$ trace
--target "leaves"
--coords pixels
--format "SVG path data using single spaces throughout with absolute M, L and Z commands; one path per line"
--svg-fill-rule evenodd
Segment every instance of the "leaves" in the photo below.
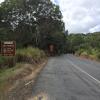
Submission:
M 58 5 L 52 4 L 51 0 L 6 0 L 1 4 L 0 9 L 0 14 L 3 16 L 0 16 L 0 22 L 3 22 L 1 23 L 0 24 L 0 28 L 2 28 L 2 26 L 5 30 L 6 28 L 10 30 L 9 33 L 7 30 L 7 35 L 3 36 L 8 38 L 8 40 L 11 39 L 17 41 L 17 47 L 24 46 L 33 45 L 31 46 L 38 47 L 44 49 L 46 49 L 43 47 L 48 47 L 46 46 L 50 43 L 56 44 L 58 47 L 62 47 L 65 45 L 63 44 L 66 39 L 64 35 L 64 33 L 65 29 L 64 24 L 62 20 L 62 15 Z M 5 31 L 1 31 L 1 33 L 5 34 Z M 12 36 L 10 35 L 8 34 L 12 34 Z M 2 39 L 3 41 L 3 38 Z

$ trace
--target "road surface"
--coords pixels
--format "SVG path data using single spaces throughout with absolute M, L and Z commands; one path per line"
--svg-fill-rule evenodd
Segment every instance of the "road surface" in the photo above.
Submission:
M 44 69 L 41 73 L 35 85 L 34 87 L 33 85 L 33 95 L 38 97 L 39 99 L 37 100 L 100 100 L 100 63 L 95 61 L 92 61 L 76 57 L 72 55 L 68 54 L 66 55 L 65 55 L 57 57 L 53 57 L 49 59 L 48 63 Z M 46 99 L 43 99 L 44 98 Z

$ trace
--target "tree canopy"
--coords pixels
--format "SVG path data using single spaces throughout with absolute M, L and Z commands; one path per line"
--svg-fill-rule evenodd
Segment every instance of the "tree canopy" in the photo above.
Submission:
M 72 34 L 68 35 L 67 39 L 68 37 L 68 46 L 69 44 L 68 48 L 68 52 L 76 52 L 76 51 L 81 49 L 85 49 L 89 51 L 91 49 L 96 49 L 100 50 L 100 32 L 96 32 L 94 33 L 80 34 Z
M 58 5 L 53 4 L 50 0 L 5 0 L 0 6 L 0 40 L 13 40 L 17 41 L 17 47 L 19 47 L 29 45 L 33 45 L 34 47 L 38 47 L 44 49 L 46 49 L 47 45 L 51 43 L 53 43 L 57 45 L 57 47 L 58 49 L 60 45 L 64 50 L 64 44 L 66 39 L 64 33 L 65 30 L 64 23 L 62 20 L 62 14 Z M 5 37 L 4 35 L 5 33 Z

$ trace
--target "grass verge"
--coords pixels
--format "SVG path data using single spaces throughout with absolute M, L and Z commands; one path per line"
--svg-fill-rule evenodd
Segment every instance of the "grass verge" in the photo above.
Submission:
M 16 82 L 17 83 L 21 83 L 21 82 L 23 79 L 24 78 L 29 76 L 30 74 L 32 78 L 34 75 L 34 79 L 36 77 L 43 67 L 41 64 L 42 63 L 46 60 L 46 56 L 44 52 L 41 50 L 40 50 L 37 48 L 28 47 L 28 48 L 21 49 L 17 50 L 17 51 L 16 55 L 14 59 L 17 59 L 17 61 L 19 56 L 20 57 L 22 58 L 20 60 L 19 58 L 20 62 L 19 60 L 20 63 L 17 63 L 16 61 L 16 65 L 11 67 L 7 67 L 9 66 L 5 67 L 5 65 L 7 64 L 4 64 L 6 62 L 6 58 L 8 62 L 9 60 L 8 61 L 9 57 L 5 58 L 6 57 L 0 57 L 0 63 L 2 63 L 3 65 L 1 66 L 4 66 L 4 68 L 0 69 L 0 100 L 9 100 L 7 99 L 3 99 L 9 90 L 11 90 L 16 87 Z M 29 60 L 35 61 L 35 63 L 31 64 L 29 63 L 31 62 L 28 63 Z M 37 66 L 40 65 L 40 67 Z M 27 81 L 29 81 L 28 79 Z M 19 86 L 18 84 L 17 85 Z
M 24 64 L 26 63 L 20 64 L 16 64 L 16 66 L 15 67 L 10 69 L 6 69 L 5 71 L 1 72 L 0 77 L 0 100 L 13 100 L 14 97 L 14 100 L 22 100 L 24 98 L 24 100 L 26 100 L 25 98 L 26 98 L 30 97 L 32 90 L 31 90 L 33 85 L 35 81 L 39 75 L 39 74 L 44 67 L 47 61 L 48 60 L 44 60 L 40 63 L 35 65 L 29 64 Z M 20 97 L 15 97 L 18 95 Z M 31 84 L 31 88 L 29 88 L 30 86 Z
M 81 57 L 89 59 L 94 60 L 100 61 L 100 50 L 98 49 L 94 49 L 90 48 L 92 49 L 87 50 L 89 49 L 81 49 L 76 52 L 76 55 L 81 56 Z
M 9 83 L 11 78 L 14 77 L 21 72 L 23 65 L 24 64 L 16 64 L 16 66 L 12 68 L 5 69 L 1 69 L 0 72 L 0 94 L 4 92 L 6 91 L 4 90 L 6 90 L 10 87 L 10 83 L 8 86 L 8 82 Z M 12 81 L 13 81 L 13 80 L 12 79 Z

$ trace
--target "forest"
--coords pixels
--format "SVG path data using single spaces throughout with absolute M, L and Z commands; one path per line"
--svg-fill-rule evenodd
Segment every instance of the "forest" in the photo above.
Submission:
M 0 55 L 0 68 L 12 67 L 16 65 L 17 62 L 22 62 L 37 63 L 47 56 L 50 55 L 48 49 L 50 45 L 54 45 L 55 49 L 54 50 L 54 54 L 52 55 L 61 54 L 65 52 L 66 52 L 66 44 L 67 42 L 65 32 L 65 27 L 64 23 L 62 19 L 63 17 L 61 12 L 59 6 L 54 4 L 49 0 L 6 0 L 0 4 L 0 42 L 7 41 L 16 41 L 16 55 L 13 57 L 7 57 Z M 31 59 L 33 61 L 31 62 L 27 61 L 27 59 Z M 0 50 L 1 52 L 1 48 Z
M 65 48 L 66 38 L 65 33 L 64 35 L 65 28 L 64 23 L 62 19 L 62 14 L 58 5 L 53 4 L 50 0 L 5 0 L 0 6 L 0 40 L 3 41 L 11 40 L 16 41 L 17 45 L 17 48 L 21 48 L 29 46 L 41 48 L 40 49 L 46 50 L 47 49 L 49 44 L 53 44 L 56 45 L 56 49 L 59 49 L 59 52 L 63 52 L 64 48 Z
M 67 38 L 67 43 L 68 49 L 67 47 L 67 52 L 77 54 L 75 55 L 80 55 L 84 56 L 88 58 L 89 56 L 89 58 L 98 60 L 99 59 L 100 61 L 100 32 L 93 32 L 95 33 L 90 33 L 84 34 L 80 33 L 82 34 L 69 34 Z
M 65 27 L 65 25 L 62 18 L 63 18 L 62 14 L 58 5 L 53 4 L 50 0 L 6 0 L 0 4 L 0 41 L 16 41 L 16 47 L 17 51 L 16 55 L 28 56 L 32 54 L 30 53 L 37 53 L 37 59 L 39 55 L 41 59 L 41 51 L 42 50 L 47 54 L 48 56 L 48 46 L 50 45 L 54 45 L 55 47 L 54 52 L 56 55 L 66 53 L 72 53 L 80 56 L 84 56 L 89 57 L 93 59 L 100 59 L 100 32 L 90 33 L 85 34 L 81 33 L 68 33 L 68 29 L 66 32 Z M 5 57 L 0 56 L 0 61 L 2 62 L 4 61 L 5 63 Z M 29 52 L 33 49 L 30 47 L 36 48 L 32 52 Z M 42 49 L 41 50 L 39 51 L 37 48 Z M 29 47 L 31 50 L 27 49 Z M 36 50 L 39 52 L 34 52 Z M 26 51 L 25 49 L 26 47 Z M 24 55 L 23 53 L 24 51 Z

